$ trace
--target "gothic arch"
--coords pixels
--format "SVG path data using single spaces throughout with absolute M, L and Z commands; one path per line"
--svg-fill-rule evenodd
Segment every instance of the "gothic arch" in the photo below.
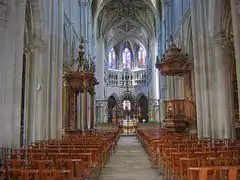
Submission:
M 115 98 L 118 103 L 119 99 L 119 98 L 117 94 L 116 93 L 112 93 L 108 98 L 108 100 L 111 96 Z
M 139 119 L 141 122 L 144 118 L 148 123 L 148 100 L 147 96 L 143 93 L 140 93 L 137 97 L 137 102 L 139 109 L 140 116 Z
M 148 97 L 142 92 L 140 93 L 136 96 L 136 101 L 137 101 L 143 96 Z
M 107 99 L 108 107 L 108 122 L 111 123 L 112 123 L 113 117 L 117 115 L 115 115 L 113 114 L 117 112 L 114 112 L 114 109 L 118 103 L 116 94 L 114 93 Z
M 96 20 L 99 14 L 102 10 L 106 4 L 107 4 L 112 0 L 93 0 L 91 1 L 92 9 L 92 16 L 94 21 Z M 151 9 L 154 13 L 156 20 L 156 22 L 160 22 L 161 12 L 160 7 L 161 9 L 161 3 L 160 1 L 146 0 L 145 1 L 145 2 Z
M 132 94 L 130 93 L 132 92 L 126 92 L 124 93 L 123 93 L 122 97 L 121 95 L 119 100 L 121 101 L 124 101 L 126 99 L 131 100 L 129 101 L 134 102 L 134 99 Z

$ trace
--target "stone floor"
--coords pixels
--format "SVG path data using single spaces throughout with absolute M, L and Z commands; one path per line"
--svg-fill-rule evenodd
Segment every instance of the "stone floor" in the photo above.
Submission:
M 136 138 L 135 136 L 127 136 L 129 137 L 124 136 L 126 137 L 121 137 L 118 143 L 118 146 L 115 153 L 111 156 L 108 162 L 102 172 L 100 176 L 100 180 L 162 180 L 161 176 L 158 175 L 156 171 L 151 168 L 148 159 L 147 155 L 142 147 L 140 143 Z

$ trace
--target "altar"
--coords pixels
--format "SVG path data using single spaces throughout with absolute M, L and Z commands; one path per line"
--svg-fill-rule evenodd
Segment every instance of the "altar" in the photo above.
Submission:
M 130 120 L 125 119 L 121 121 L 120 122 L 120 127 L 122 131 L 122 135 L 134 135 L 136 134 L 136 130 L 138 122 L 137 119 L 133 118 L 134 119 L 128 119 Z

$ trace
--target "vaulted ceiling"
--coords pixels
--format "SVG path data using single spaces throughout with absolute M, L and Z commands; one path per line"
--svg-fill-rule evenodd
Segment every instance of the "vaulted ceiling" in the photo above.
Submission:
M 95 5 L 93 9 L 93 15 L 95 18 L 97 29 L 98 29 L 97 36 L 102 36 L 105 41 L 106 48 L 110 48 L 121 42 L 125 40 L 131 41 L 138 44 L 141 44 L 147 47 L 149 40 L 155 37 L 156 33 L 156 25 L 159 20 L 159 5 L 150 0 L 100 0 L 95 2 Z

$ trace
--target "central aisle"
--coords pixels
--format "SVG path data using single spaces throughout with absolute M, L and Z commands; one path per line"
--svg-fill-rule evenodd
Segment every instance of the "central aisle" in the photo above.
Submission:
M 148 159 L 147 155 L 144 150 L 140 143 L 136 138 L 135 136 L 129 136 L 127 137 L 121 137 L 118 143 L 118 147 L 116 148 L 116 152 L 111 156 L 108 162 L 105 167 L 102 171 L 100 176 L 100 180 L 162 180 L 161 176 L 158 175 L 156 171 L 151 168 Z

